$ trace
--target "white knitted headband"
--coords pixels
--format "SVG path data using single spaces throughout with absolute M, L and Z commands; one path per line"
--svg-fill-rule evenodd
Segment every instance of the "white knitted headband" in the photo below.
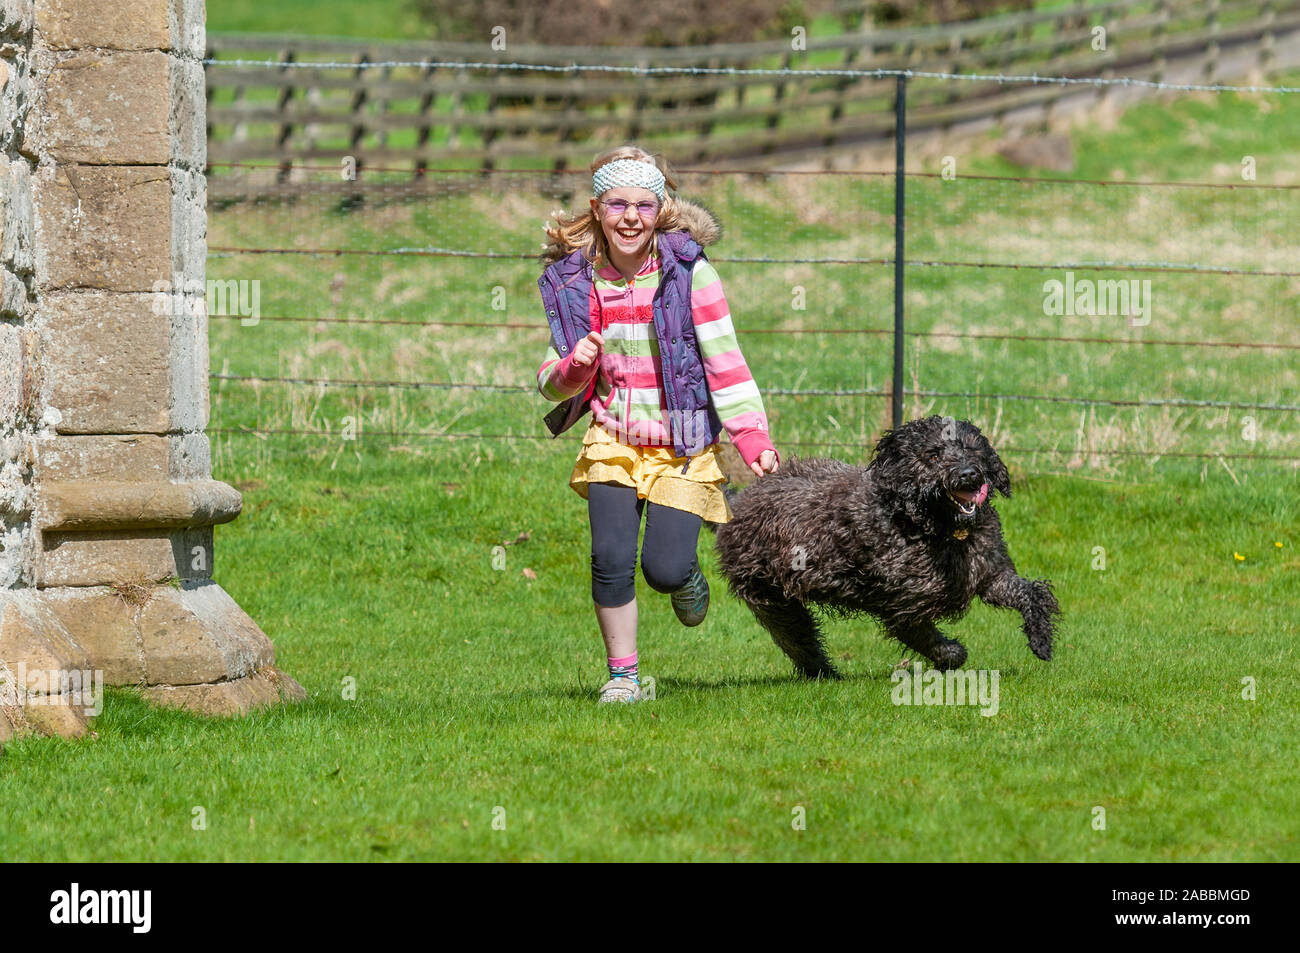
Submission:
M 634 159 L 619 159 L 607 163 L 596 170 L 593 176 L 593 191 L 597 198 L 609 190 L 618 187 L 628 187 L 643 188 L 654 192 L 661 203 L 664 198 L 665 176 L 656 166 Z

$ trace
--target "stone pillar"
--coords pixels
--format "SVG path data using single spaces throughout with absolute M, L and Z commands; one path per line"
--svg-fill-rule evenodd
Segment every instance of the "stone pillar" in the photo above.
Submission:
M 213 526 L 236 518 L 242 498 L 231 486 L 212 480 L 208 437 L 208 363 L 204 281 L 206 250 L 204 0 L 0 0 L 0 741 L 20 730 L 72 735 L 86 730 L 76 673 L 101 671 L 104 684 L 140 686 L 147 698 L 216 715 L 305 695 L 298 683 L 275 669 L 272 643 L 213 579 Z

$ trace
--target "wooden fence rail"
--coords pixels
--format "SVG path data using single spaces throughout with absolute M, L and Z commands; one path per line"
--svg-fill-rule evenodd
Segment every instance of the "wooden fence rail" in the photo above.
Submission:
M 547 72 L 460 65 L 470 63 L 735 68 L 898 69 L 955 73 L 1030 74 L 1087 78 L 1126 77 L 1177 83 L 1226 82 L 1300 66 L 1300 0 L 1117 0 L 932 27 L 884 30 L 863 29 L 807 40 L 807 49 L 797 51 L 785 40 L 695 48 L 490 47 L 464 43 L 377 43 L 306 37 L 208 34 L 209 59 L 273 60 L 272 66 L 207 66 L 209 162 L 218 168 L 227 163 L 274 161 L 286 175 L 296 163 L 336 162 L 351 155 L 359 168 L 397 167 L 419 172 L 432 165 L 479 168 L 568 168 L 586 165 L 598 149 L 629 141 L 670 154 L 677 163 L 772 166 L 892 136 L 894 80 L 863 77 L 738 74 L 645 74 L 571 70 Z M 1127 99 L 1144 93 L 1138 87 L 1035 85 L 917 79 L 907 94 L 909 135 L 959 126 L 1032 122 L 1112 96 Z M 296 68 L 289 64 L 314 61 L 346 62 L 350 68 Z M 450 67 L 382 65 L 395 62 L 457 63 Z M 1094 49 L 1094 28 L 1105 29 L 1105 50 Z

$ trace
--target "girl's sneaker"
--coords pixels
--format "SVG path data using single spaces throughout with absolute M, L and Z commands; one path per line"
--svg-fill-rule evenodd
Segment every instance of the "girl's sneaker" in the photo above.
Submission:
M 643 700 L 644 696 L 641 687 L 638 682 L 628 678 L 615 678 L 607 682 L 602 688 L 598 704 L 619 702 L 624 703 L 633 703 Z
M 684 625 L 690 627 L 697 626 L 705 620 L 709 605 L 709 589 L 707 581 L 697 562 L 691 577 L 685 585 L 671 595 L 672 606 L 679 620 Z

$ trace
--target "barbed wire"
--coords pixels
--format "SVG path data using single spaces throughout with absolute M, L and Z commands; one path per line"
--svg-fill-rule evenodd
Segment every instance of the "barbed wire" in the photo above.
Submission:
M 1083 185 L 1109 187 L 1197 188 L 1235 190 L 1300 190 L 1300 184 L 1278 184 L 1251 182 L 1229 183 L 1184 182 L 1161 180 L 1081 179 L 1038 176 L 1000 176 L 977 174 L 955 174 L 948 176 L 941 172 L 904 172 L 906 178 L 938 178 L 953 181 L 968 180 L 1063 185 Z M 817 174 L 816 170 L 810 170 L 808 174 Z M 882 174 L 891 175 L 896 173 L 888 172 Z
M 1154 340 L 1127 338 L 1042 335 L 1028 335 L 1001 333 L 920 331 L 905 332 L 903 336 L 1006 340 L 1014 340 L 1030 342 L 1083 343 L 1142 345 L 1159 345 L 1183 347 L 1209 347 L 1290 350 L 1300 350 L 1300 344 L 1224 341 L 1175 340 Z M 891 329 L 879 329 L 871 333 L 892 334 Z
M 905 178 L 939 178 L 951 181 L 965 180 L 1063 185 L 1076 185 L 1223 189 L 1228 190 L 1298 190 L 1300 184 L 1185 182 L 1152 180 L 1082 179 L 1039 176 L 1001 176 L 978 174 L 952 174 L 913 171 L 904 173 Z M 398 173 L 406 175 L 453 174 L 477 176 L 503 175 L 562 176 L 589 178 L 591 173 L 585 169 L 516 169 L 494 168 L 419 168 L 364 165 L 358 156 L 357 176 L 367 173 Z M 743 176 L 838 176 L 894 178 L 895 170 L 804 170 L 730 169 L 674 167 L 674 171 L 682 175 Z M 260 162 L 217 161 L 208 163 L 208 168 L 244 168 L 277 171 L 311 172 L 339 176 L 340 165 L 319 166 L 298 164 L 293 162 Z M 344 189 L 351 180 L 340 179 L 337 186 Z M 406 187 L 406 180 L 383 184 Z M 264 191 L 274 191 L 274 185 L 267 185 Z
M 968 339 L 1008 340 L 1034 342 L 1138 345 L 1157 345 L 1181 347 L 1211 347 L 1272 350 L 1300 350 L 1300 344 L 1260 342 L 1181 340 L 1017 334 L 1009 333 L 929 331 L 905 331 L 904 336 L 922 338 L 934 337 Z M 463 327 L 486 331 L 509 330 L 525 330 L 549 335 L 549 328 L 538 322 L 503 322 L 490 324 L 482 322 L 400 319 L 339 318 L 316 316 L 276 316 L 258 316 L 258 322 L 287 322 L 353 325 L 436 327 Z M 775 335 L 824 334 L 844 334 L 891 335 L 895 332 L 889 328 L 736 328 L 737 335 L 771 334 Z M 246 316 L 235 314 L 211 314 L 209 319 L 248 320 Z
M 511 62 L 507 63 L 475 61 L 394 60 L 369 62 L 291 61 L 204 58 L 204 66 L 264 67 L 270 69 L 344 69 L 350 71 L 399 68 L 432 69 L 476 69 L 573 73 L 578 72 L 624 73 L 634 75 L 705 75 L 811 77 L 829 77 L 871 79 L 903 78 L 1038 85 L 1077 85 L 1107 87 L 1135 87 L 1176 91 L 1286 94 L 1300 92 L 1300 87 L 1247 85 L 1175 83 L 1126 77 L 1074 77 L 1004 74 L 956 73 L 895 68 L 829 68 L 751 67 L 647 66 L 573 63 L 566 65 Z
M 275 436 L 304 436 L 335 439 L 342 443 L 360 443 L 363 439 L 425 439 L 528 440 L 552 443 L 557 449 L 572 450 L 568 442 L 559 442 L 549 435 L 534 434 L 454 432 L 446 431 L 380 431 L 360 430 L 345 438 L 341 433 L 289 428 L 209 427 L 206 432 L 212 434 L 264 437 Z M 1215 458 L 1272 461 L 1300 463 L 1300 456 L 1268 454 L 1207 451 L 1152 451 L 1117 449 L 1113 450 L 1046 447 L 1009 447 L 998 447 L 998 454 L 1045 454 L 1076 457 L 1101 456 L 1207 459 Z M 833 447 L 839 445 L 869 449 L 875 446 L 873 442 L 830 440 L 816 441 L 780 441 L 781 447 Z
M 1125 399 L 1047 395 L 1031 395 L 903 389 L 904 396 L 965 398 L 1064 403 L 1083 405 L 1103 404 L 1110 406 L 1168 406 L 1291 412 L 1300 410 L 1299 405 L 1171 398 L 1145 399 Z M 536 385 L 483 384 L 471 382 L 441 381 L 365 380 L 218 374 L 209 374 L 211 379 L 239 382 L 309 384 L 328 387 L 419 389 L 457 389 L 536 393 Z M 807 389 L 763 388 L 763 394 L 782 396 L 888 397 L 892 394 L 888 390 L 865 388 Z
M 917 260 L 905 259 L 903 263 L 909 266 L 959 268 L 985 268 L 1023 270 L 1041 270 L 1106 269 L 1115 271 L 1237 275 L 1247 277 L 1300 277 L 1300 271 L 1270 271 L 1235 269 L 1227 267 L 1167 262 L 1129 262 L 1104 260 L 1054 263 L 1017 263 Z M 745 259 L 736 260 L 745 263 Z
M 1245 270 L 1218 266 L 1164 262 L 1137 262 L 1091 261 L 1053 263 L 1014 263 L 905 259 L 906 266 L 949 268 L 984 268 L 1034 271 L 1101 269 L 1132 272 L 1234 275 L 1246 277 L 1300 277 L 1300 271 Z M 209 251 L 209 258 L 231 257 L 235 255 L 295 255 L 339 257 L 343 255 L 417 257 L 446 257 L 530 261 L 538 261 L 538 254 L 495 252 L 480 252 L 431 246 L 410 246 L 388 249 L 321 248 L 298 249 L 275 247 L 214 246 Z M 836 257 L 782 258 L 767 256 L 718 256 L 709 260 L 726 264 L 795 264 L 894 265 L 893 258 L 850 258 Z
M 1110 406 L 1188 407 L 1293 412 L 1300 412 L 1300 405 L 1265 403 L 1248 403 L 1228 401 L 1183 399 L 1178 398 L 1150 399 L 1085 398 L 1064 396 L 979 393 L 904 389 L 904 396 L 968 398 L 992 400 L 1008 400 L 1073 404 L 1078 405 L 1104 404 Z

